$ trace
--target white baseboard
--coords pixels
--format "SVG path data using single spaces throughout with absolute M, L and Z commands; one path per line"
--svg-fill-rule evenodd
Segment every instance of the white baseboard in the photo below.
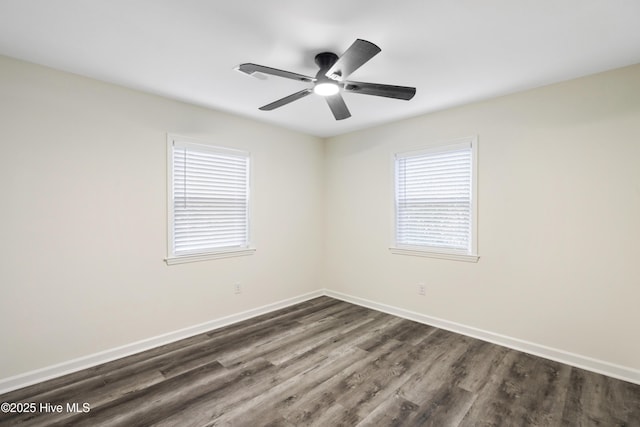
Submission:
M 324 295 L 323 289 L 302 295 L 224 317 L 168 333 L 97 353 L 85 356 L 61 363 L 0 380 L 0 395 L 21 388 L 118 359 L 199 334 L 213 330 L 241 321 L 277 310 Z
M 640 370 L 629 367 L 619 365 L 577 354 L 487 331 L 403 309 L 357 297 L 330 290 L 325 290 L 324 295 L 407 319 L 482 340 L 527 353 L 576 367 L 640 385 Z
M 0 395 L 4 393 L 111 361 L 235 323 L 277 310 L 324 295 L 393 315 L 454 332 L 559 362 L 640 385 L 640 371 L 633 368 L 622 366 L 530 342 L 479 329 L 415 312 L 330 290 L 323 289 L 249 310 L 122 346 L 0 380 Z

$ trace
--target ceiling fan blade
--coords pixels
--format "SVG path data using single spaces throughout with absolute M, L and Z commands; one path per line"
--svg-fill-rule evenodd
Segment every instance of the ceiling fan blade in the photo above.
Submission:
M 266 105 L 259 108 L 260 110 L 265 111 L 269 111 L 280 107 L 302 98 L 308 95 L 314 91 L 310 88 L 308 88 L 295 93 L 278 100 Z
M 342 81 L 361 66 L 372 58 L 382 50 L 376 45 L 368 41 L 360 39 L 357 39 L 343 54 L 325 74 L 328 77 L 334 80 Z
M 346 105 L 342 96 L 338 92 L 338 94 L 327 96 L 325 98 L 336 120 L 342 120 L 350 117 L 351 115 Z
M 358 82 L 349 81 L 344 84 L 344 90 L 349 92 L 370 95 L 379 96 L 404 100 L 408 100 L 412 99 L 416 92 L 416 87 L 411 87 L 399 86 L 382 84 Z
M 296 73 L 290 72 L 256 64 L 250 63 L 244 63 L 239 65 L 236 69 L 246 74 L 251 75 L 257 72 L 291 79 L 299 81 L 308 82 L 312 82 L 316 80 L 314 78 Z

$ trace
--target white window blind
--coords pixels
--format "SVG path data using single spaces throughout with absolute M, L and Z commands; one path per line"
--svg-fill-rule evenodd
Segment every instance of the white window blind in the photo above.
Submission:
M 471 139 L 464 142 L 439 146 L 424 150 L 395 154 L 395 247 L 465 254 L 471 255 L 475 253 L 474 236 L 475 208 L 474 201 L 474 152 Z
M 171 142 L 170 235 L 171 256 L 197 255 L 249 248 L 249 174 L 250 160 L 249 153 L 236 150 L 220 148 L 173 139 Z

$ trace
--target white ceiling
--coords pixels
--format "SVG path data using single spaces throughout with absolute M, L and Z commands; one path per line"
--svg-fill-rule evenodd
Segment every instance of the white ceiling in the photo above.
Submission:
M 432 111 L 640 62 L 640 0 L 401 0 L 326 0 L 322 1 L 284 0 L 263 1 L 251 0 L 0 0 L 0 54 L 267 122 L 319 136 L 326 137 Z M 367 39 L 381 47 L 383 51 L 350 76 L 353 80 L 418 87 L 416 96 L 410 102 L 348 93 L 343 95 L 353 117 L 337 123 L 323 99 L 312 95 L 271 112 L 258 111 L 259 107 L 310 85 L 272 76 L 263 81 L 235 71 L 234 67 L 245 61 L 315 76 L 314 54 L 330 50 L 340 55 L 357 38 Z

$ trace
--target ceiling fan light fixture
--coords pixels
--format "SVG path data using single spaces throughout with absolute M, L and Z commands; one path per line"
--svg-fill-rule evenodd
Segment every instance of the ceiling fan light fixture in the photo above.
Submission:
M 324 82 L 323 83 L 319 83 L 314 86 L 313 90 L 315 94 L 322 96 L 329 96 L 337 94 L 339 91 L 339 87 L 336 83 Z

